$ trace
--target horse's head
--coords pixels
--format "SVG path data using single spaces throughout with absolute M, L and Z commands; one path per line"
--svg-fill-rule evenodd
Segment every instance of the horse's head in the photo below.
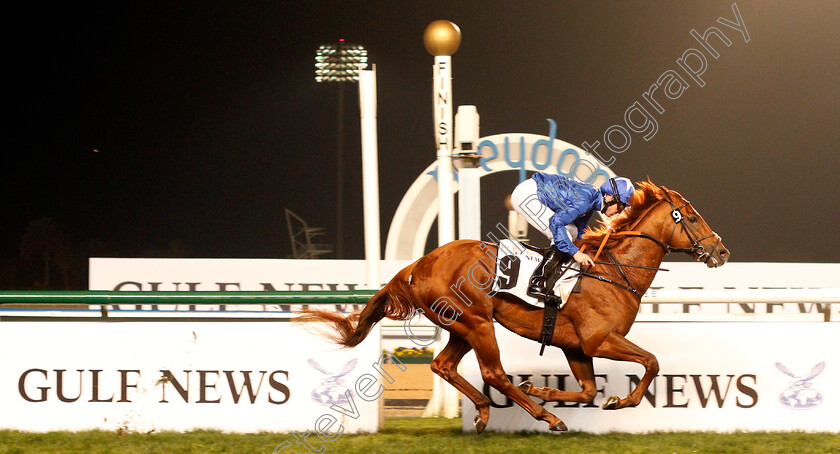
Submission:
M 675 191 L 659 186 L 657 194 L 660 201 L 656 210 L 661 220 L 661 230 L 663 241 L 668 251 L 684 252 L 692 256 L 695 260 L 704 262 L 709 268 L 714 268 L 724 265 L 730 256 L 730 252 L 724 245 L 720 236 L 716 234 L 690 202 Z M 642 186 L 654 186 L 649 182 L 643 182 Z
M 639 183 L 631 202 L 631 208 L 610 221 L 609 227 L 616 231 L 643 231 L 644 235 L 657 242 L 667 252 L 685 252 L 697 260 L 705 263 L 711 268 L 722 266 L 729 258 L 730 252 L 723 244 L 719 235 L 714 232 L 690 202 L 674 191 L 648 181 Z M 596 241 L 606 233 L 606 227 L 590 235 L 591 241 Z

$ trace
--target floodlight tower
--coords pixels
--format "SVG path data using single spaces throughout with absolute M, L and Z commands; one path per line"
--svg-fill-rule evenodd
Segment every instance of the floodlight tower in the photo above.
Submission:
M 338 86 L 338 119 L 337 150 L 335 159 L 337 168 L 336 184 L 337 188 L 336 199 L 336 252 L 337 258 L 343 258 L 344 254 L 343 247 L 344 228 L 343 223 L 343 185 L 344 181 L 343 136 L 344 86 L 345 82 L 356 83 L 359 79 L 359 71 L 367 66 L 367 51 L 363 46 L 347 43 L 341 38 L 337 44 L 327 44 L 320 46 L 316 54 L 315 68 L 316 82 L 336 82 Z

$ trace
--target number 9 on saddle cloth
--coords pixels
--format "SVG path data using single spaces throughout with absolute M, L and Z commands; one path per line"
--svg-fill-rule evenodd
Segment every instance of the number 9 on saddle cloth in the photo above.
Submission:
M 543 300 L 527 295 L 527 289 L 531 277 L 543 258 L 542 250 L 532 246 L 509 240 L 501 240 L 498 246 L 496 265 L 496 277 L 493 281 L 492 294 L 505 293 L 515 296 L 529 304 L 540 307 L 544 306 Z M 566 303 L 571 293 L 575 292 L 580 275 L 580 265 L 569 256 L 569 261 L 559 264 L 547 283 L 550 288 L 553 282 L 553 293 L 561 299 L 558 309 L 562 308 Z

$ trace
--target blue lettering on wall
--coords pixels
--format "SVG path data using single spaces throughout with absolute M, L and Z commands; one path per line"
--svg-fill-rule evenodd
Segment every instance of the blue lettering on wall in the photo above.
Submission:
M 547 139 L 539 139 L 533 144 L 529 154 L 525 149 L 525 135 L 519 135 L 519 152 L 515 159 L 512 155 L 510 142 L 517 139 L 514 134 L 505 135 L 503 147 L 500 154 L 499 144 L 487 139 L 482 140 L 478 145 L 477 154 L 481 156 L 480 165 L 487 172 L 493 171 L 488 163 L 492 162 L 500 158 L 513 170 L 518 170 L 520 183 L 527 178 L 528 163 L 535 169 L 539 171 L 546 171 L 553 165 L 556 169 L 556 173 L 579 181 L 588 184 L 592 184 L 602 175 L 606 181 L 611 176 L 601 167 L 600 163 L 592 159 L 582 159 L 579 152 L 573 148 L 566 148 L 555 160 L 554 146 L 557 130 L 556 122 L 551 119 L 546 119 L 549 123 L 549 133 Z M 543 146 L 546 151 L 544 160 L 540 161 L 537 156 Z M 568 166 L 563 164 L 571 157 L 571 162 Z

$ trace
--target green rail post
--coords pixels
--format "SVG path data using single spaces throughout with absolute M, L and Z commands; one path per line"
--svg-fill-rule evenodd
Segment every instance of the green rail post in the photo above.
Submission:
M 340 303 L 353 304 L 365 303 L 375 294 L 377 290 L 347 290 L 343 291 L 233 291 L 229 292 L 209 291 L 118 291 L 0 291 L 0 304 L 57 305 L 100 305 L 102 317 L 108 317 L 107 305 L 112 304 L 153 304 L 162 305 L 195 304 L 242 305 L 251 304 L 336 304 Z

